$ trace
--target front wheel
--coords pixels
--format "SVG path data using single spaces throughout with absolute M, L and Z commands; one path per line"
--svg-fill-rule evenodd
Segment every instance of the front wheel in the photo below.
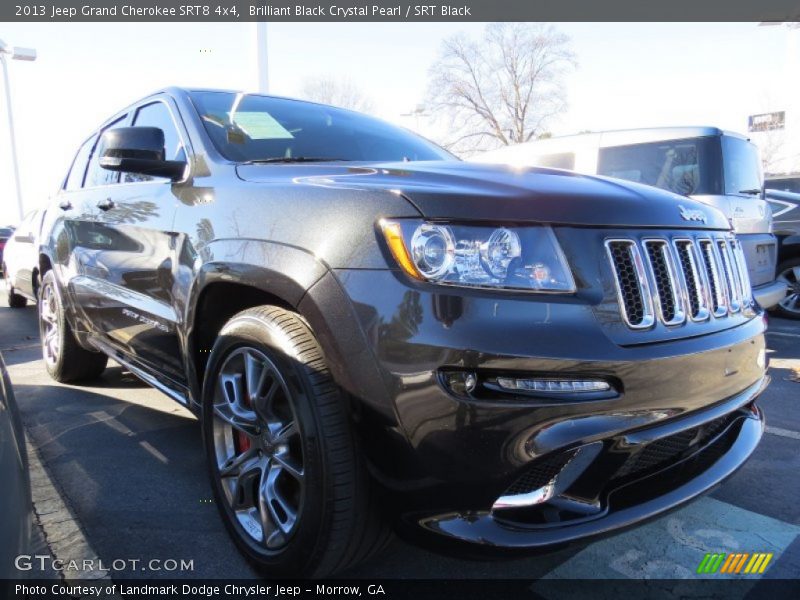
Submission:
M 377 509 L 372 485 L 366 473 L 351 424 L 345 395 L 331 378 L 318 343 L 306 324 L 295 314 L 277 307 L 265 306 L 240 312 L 223 327 L 210 355 L 203 390 L 203 434 L 216 503 L 237 546 L 268 577 L 326 576 L 356 563 L 383 547 L 388 539 L 388 531 Z
M 53 272 L 49 270 L 43 278 L 38 302 L 40 335 L 45 366 L 50 376 L 57 381 L 65 383 L 96 378 L 103 372 L 107 364 L 107 358 L 104 354 L 87 350 L 79 345 L 66 318 L 63 304 Z
M 785 261 L 780 264 L 777 269 L 778 274 L 777 279 L 786 283 L 788 287 L 786 296 L 774 308 L 774 312 L 780 316 L 792 319 L 800 319 L 800 258 L 793 258 Z

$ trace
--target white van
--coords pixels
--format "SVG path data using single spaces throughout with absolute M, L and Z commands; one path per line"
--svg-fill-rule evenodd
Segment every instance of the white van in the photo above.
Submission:
M 772 215 L 764 196 L 762 170 L 757 147 L 744 136 L 712 127 L 674 127 L 598 132 L 546 139 L 502 148 L 472 157 L 470 161 L 519 166 L 534 166 L 566 169 L 588 174 L 608 176 L 659 187 L 703 202 L 718 208 L 729 218 L 745 252 L 755 299 L 764 308 L 772 308 L 786 295 L 785 283 L 776 281 L 777 241 L 772 232 Z

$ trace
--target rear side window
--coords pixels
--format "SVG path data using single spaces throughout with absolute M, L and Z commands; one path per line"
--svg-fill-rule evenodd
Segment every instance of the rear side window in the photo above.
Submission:
M 164 153 L 165 160 L 185 160 L 185 152 L 177 128 L 169 110 L 163 102 L 157 101 L 142 107 L 137 110 L 133 125 L 145 127 L 157 127 L 163 131 L 165 140 Z M 123 173 L 123 182 L 133 182 L 165 180 L 166 178 L 150 176 L 145 174 Z
M 680 139 L 603 148 L 599 151 L 598 162 L 598 174 L 640 183 L 660 188 L 683 195 L 722 193 L 721 175 L 722 171 L 720 142 L 718 136 Z
M 95 141 L 95 136 L 92 136 L 82 144 L 75 157 L 64 187 L 65 190 L 69 191 L 81 188 L 86 170 L 87 162 Z
M 100 155 L 102 151 L 101 145 L 102 133 L 109 129 L 122 125 L 128 115 L 118 119 L 103 129 L 97 139 L 89 164 L 85 180 L 84 187 L 91 187 L 115 184 L 119 182 L 118 172 L 113 171 L 102 168 L 99 163 Z

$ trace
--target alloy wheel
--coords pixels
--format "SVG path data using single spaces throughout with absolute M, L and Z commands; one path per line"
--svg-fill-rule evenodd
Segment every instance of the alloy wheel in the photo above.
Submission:
M 275 364 L 260 350 L 250 347 L 239 347 L 227 356 L 218 372 L 214 395 L 213 439 L 217 468 L 225 497 L 241 528 L 252 541 L 270 551 L 278 550 L 287 544 L 296 529 L 302 513 L 305 477 L 301 434 L 295 412 L 293 395 Z
M 52 285 L 45 285 L 42 291 L 42 296 L 39 303 L 40 319 L 42 323 L 41 335 L 44 359 L 51 365 L 55 365 L 58 360 L 60 349 L 60 336 L 59 327 L 58 304 L 54 289 Z
M 790 313 L 800 316 L 800 265 L 788 267 L 778 275 L 777 279 L 786 283 L 788 287 L 787 294 L 779 303 L 782 309 Z

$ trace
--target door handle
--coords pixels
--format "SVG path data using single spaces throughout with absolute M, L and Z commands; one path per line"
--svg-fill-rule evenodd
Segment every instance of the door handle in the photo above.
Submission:
M 113 208 L 115 204 L 111 198 L 106 198 L 108 199 L 98 201 L 96 206 L 102 210 L 105 211 L 109 210 Z
M 70 201 L 68 200 L 62 200 L 58 205 L 60 209 L 65 211 L 68 210 L 72 209 L 72 205 Z

